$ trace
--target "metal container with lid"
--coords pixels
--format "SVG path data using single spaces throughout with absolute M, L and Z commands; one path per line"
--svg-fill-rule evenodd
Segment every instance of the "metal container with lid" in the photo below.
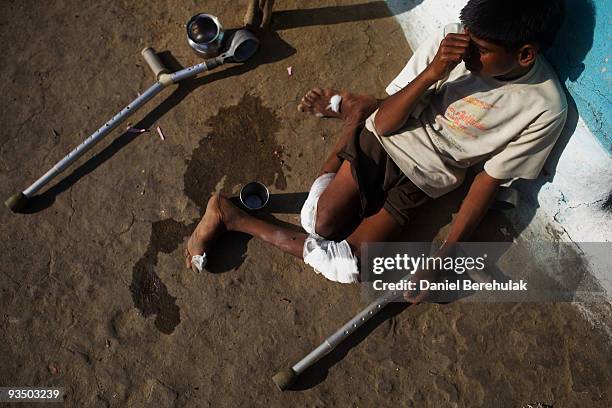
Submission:
M 221 48 L 224 35 L 224 31 L 217 17 L 206 13 L 202 13 L 193 16 L 186 24 L 187 37 L 190 47 L 200 56 L 204 58 L 212 58 L 217 56 Z

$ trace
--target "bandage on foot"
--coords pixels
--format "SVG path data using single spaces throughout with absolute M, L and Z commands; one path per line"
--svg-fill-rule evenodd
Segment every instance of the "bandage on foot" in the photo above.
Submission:
M 302 98 L 301 102 L 297 108 L 299 112 L 310 113 L 318 117 L 331 117 L 342 118 L 341 111 L 342 97 L 338 91 L 329 89 L 313 88 Z

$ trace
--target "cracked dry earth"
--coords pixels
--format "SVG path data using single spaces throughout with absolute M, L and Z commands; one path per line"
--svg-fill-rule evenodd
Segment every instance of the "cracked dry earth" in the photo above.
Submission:
M 279 393 L 269 378 L 279 369 L 298 360 L 363 306 L 358 288 L 329 283 L 292 258 L 239 234 L 221 239 L 207 272 L 199 275 L 183 268 L 183 247 L 211 191 L 235 194 L 241 184 L 257 179 L 267 184 L 275 194 L 307 192 L 321 162 L 338 137 L 339 123 L 297 114 L 296 106 L 304 92 L 314 85 L 345 88 L 382 97 L 384 88 L 411 55 L 402 33 L 382 1 L 288 1 L 279 2 L 273 32 L 265 37 L 257 58 L 243 66 L 228 66 L 160 94 L 129 121 L 151 131 L 138 135 L 115 132 L 40 193 L 26 215 L 0 210 L 0 386 L 62 386 L 67 394 L 66 406 L 120 407 L 281 406 L 452 406 L 515 407 L 539 401 L 554 406 L 610 407 L 610 377 L 609 342 L 570 304 L 455 304 L 393 308 L 302 377 L 291 392 Z M 0 4 L 0 34 L 4 43 L 1 75 L 0 193 L 5 197 L 24 188 L 152 82 L 153 77 L 138 55 L 144 45 L 153 45 L 173 68 L 199 62 L 185 44 L 183 23 L 195 12 L 209 11 L 219 16 L 226 27 L 239 26 L 245 1 L 169 2 L 64 2 L 5 1 Z M 437 203 L 418 220 L 419 230 L 447 224 L 456 206 Z M 275 216 L 278 222 L 298 223 L 297 207 Z M 154 129 L 161 125 L 167 139 L 161 142 Z M 500 220 L 488 218 L 489 226 Z

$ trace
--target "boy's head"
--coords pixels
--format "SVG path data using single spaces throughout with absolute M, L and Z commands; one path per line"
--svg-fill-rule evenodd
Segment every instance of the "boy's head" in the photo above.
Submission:
M 465 57 L 466 67 L 472 71 L 485 76 L 502 77 L 515 73 L 519 74 L 531 67 L 539 51 L 550 46 L 554 40 L 555 35 L 561 25 L 564 13 L 563 0 L 470 0 L 460 12 L 460 18 L 473 43 Z

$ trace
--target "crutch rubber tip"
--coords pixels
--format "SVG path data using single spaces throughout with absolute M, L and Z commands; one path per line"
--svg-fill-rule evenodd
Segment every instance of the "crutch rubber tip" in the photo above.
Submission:
M 297 377 L 297 375 L 291 368 L 287 368 L 280 371 L 273 376 L 272 379 L 280 391 L 284 391 L 290 387 L 293 383 Z
M 4 202 L 5 206 L 9 208 L 13 212 L 18 212 L 25 208 L 27 204 L 28 198 L 21 192 L 20 192 L 13 195 Z

